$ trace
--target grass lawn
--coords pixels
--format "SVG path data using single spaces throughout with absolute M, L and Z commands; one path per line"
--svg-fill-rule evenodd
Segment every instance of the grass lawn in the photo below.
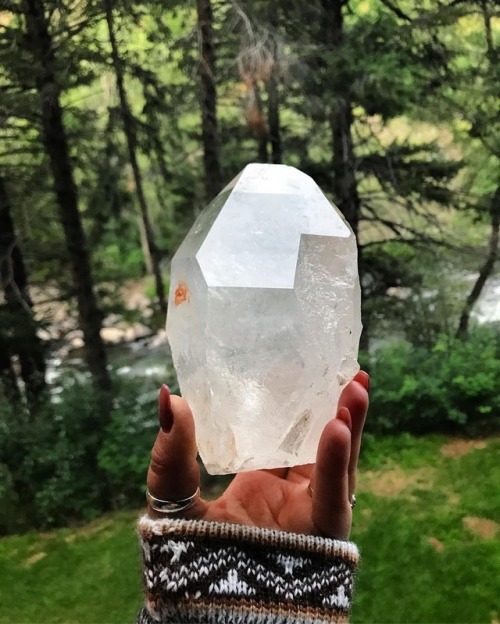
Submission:
M 64 529 L 42 534 L 37 533 L 0 539 L 0 624 L 105 623 L 120 623 L 133 622 L 141 603 L 141 581 L 140 562 L 134 528 L 138 512 L 126 512 L 106 516 L 79 529 Z
M 500 617 L 500 438 L 481 441 L 460 441 L 437 437 L 414 439 L 407 435 L 393 438 L 367 440 L 361 468 L 353 538 L 361 548 L 363 560 L 359 575 L 352 620 L 354 624 L 377 622 L 496 623 Z M 0 539 L 0 624 L 33 623 L 115 623 L 133 622 L 141 602 L 140 564 L 134 529 L 137 512 L 122 512 L 104 517 L 83 527 Z
M 369 442 L 363 459 L 358 489 L 359 493 L 352 538 L 360 547 L 363 559 L 359 575 L 352 622 L 439 623 L 498 623 L 500 614 L 500 438 L 481 441 L 464 441 L 433 437 L 418 439 L 402 436 Z

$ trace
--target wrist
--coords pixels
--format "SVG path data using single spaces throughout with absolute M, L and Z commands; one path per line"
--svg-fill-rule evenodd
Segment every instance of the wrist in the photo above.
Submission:
M 321 621 L 330 622 L 346 620 L 349 612 L 355 571 L 359 558 L 357 547 L 350 542 L 233 524 L 164 518 L 157 520 L 144 516 L 138 524 L 145 566 L 146 609 L 156 621 L 246 622 L 251 613 L 256 614 L 255 623 L 276 621 L 278 615 L 284 623 Z

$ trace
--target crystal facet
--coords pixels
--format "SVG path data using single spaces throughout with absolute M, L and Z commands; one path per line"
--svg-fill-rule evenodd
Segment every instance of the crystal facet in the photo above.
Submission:
M 357 353 L 361 328 L 356 239 L 341 215 L 310 177 L 289 166 L 249 164 L 202 212 L 172 260 L 167 332 L 182 393 L 194 413 L 200 454 L 209 473 L 216 474 L 295 465 L 313 462 L 322 428 L 335 413 L 340 391 L 358 370 Z

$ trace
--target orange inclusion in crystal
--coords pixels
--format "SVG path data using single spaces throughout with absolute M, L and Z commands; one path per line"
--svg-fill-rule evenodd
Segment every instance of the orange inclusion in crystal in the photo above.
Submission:
M 186 301 L 189 301 L 189 291 L 186 284 L 180 281 L 175 291 L 175 298 L 174 300 L 176 307 Z

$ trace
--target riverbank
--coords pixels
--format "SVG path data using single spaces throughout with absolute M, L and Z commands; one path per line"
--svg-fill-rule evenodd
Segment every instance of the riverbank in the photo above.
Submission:
M 111 367 L 118 375 L 136 377 L 154 378 L 164 382 L 167 377 L 172 378 L 172 364 L 163 318 L 153 314 L 151 300 L 148 296 L 149 289 L 148 278 L 127 282 L 120 290 L 120 296 L 123 302 L 123 314 L 112 313 L 107 316 L 103 324 L 102 335 L 107 348 Z M 47 379 L 49 383 L 57 383 L 57 379 L 67 371 L 84 371 L 83 346 L 83 334 L 77 327 L 76 318 L 66 303 L 57 301 L 57 292 L 53 290 L 35 293 L 37 316 L 51 320 L 39 333 L 46 343 L 50 354 L 47 365 Z M 474 311 L 473 315 L 480 324 L 500 322 L 500 274 L 492 277 L 487 283 Z M 382 335 L 372 339 L 374 349 L 379 347 L 388 339 Z M 472 284 L 477 276 L 470 274 L 462 277 L 467 284 Z

